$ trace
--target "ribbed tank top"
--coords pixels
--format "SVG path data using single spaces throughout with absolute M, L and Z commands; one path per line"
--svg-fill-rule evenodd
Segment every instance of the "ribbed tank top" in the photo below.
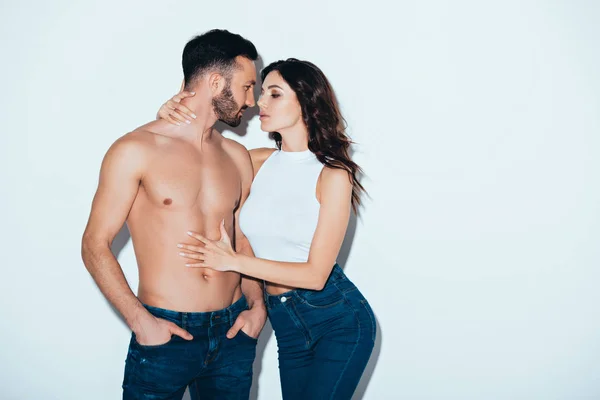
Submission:
M 267 158 L 258 172 L 252 184 L 250 193 L 240 213 L 240 228 L 250 242 L 256 257 L 283 262 L 306 262 L 318 220 L 320 205 L 316 197 L 316 187 L 319 176 L 324 166 L 310 150 L 298 152 L 289 152 L 277 150 Z

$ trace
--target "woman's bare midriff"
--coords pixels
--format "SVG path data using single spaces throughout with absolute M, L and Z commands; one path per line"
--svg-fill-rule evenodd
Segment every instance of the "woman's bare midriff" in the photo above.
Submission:
M 274 284 L 267 282 L 265 287 L 268 294 L 275 295 L 284 294 L 282 293 L 288 292 L 292 290 L 297 290 L 298 288 L 291 287 L 287 286 Z

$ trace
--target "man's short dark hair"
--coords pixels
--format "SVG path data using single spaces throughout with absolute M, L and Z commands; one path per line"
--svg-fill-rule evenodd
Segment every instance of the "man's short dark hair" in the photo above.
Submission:
M 183 50 L 182 63 L 186 90 L 198 78 L 210 70 L 217 70 L 228 78 L 236 65 L 235 57 L 242 56 L 254 61 L 258 56 L 255 46 L 248 40 L 237 34 L 232 33 L 226 30 L 221 30 L 215 29 L 195 37 L 188 42 Z

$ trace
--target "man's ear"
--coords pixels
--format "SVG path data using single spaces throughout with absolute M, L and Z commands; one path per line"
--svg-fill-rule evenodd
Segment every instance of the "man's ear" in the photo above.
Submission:
M 214 95 L 218 95 L 222 91 L 225 86 L 225 80 L 224 76 L 219 73 L 215 72 L 209 75 L 208 80 L 208 84 L 212 94 Z

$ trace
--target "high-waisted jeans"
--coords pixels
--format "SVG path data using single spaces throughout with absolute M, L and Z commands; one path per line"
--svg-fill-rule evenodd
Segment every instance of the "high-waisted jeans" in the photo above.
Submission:
M 324 288 L 320 291 L 297 289 L 278 295 L 271 295 L 265 292 L 265 300 L 270 321 L 277 339 L 281 385 L 284 400 L 351 399 L 373 350 L 376 334 L 376 321 L 370 305 L 357 288 L 346 276 L 341 268 L 336 264 Z

